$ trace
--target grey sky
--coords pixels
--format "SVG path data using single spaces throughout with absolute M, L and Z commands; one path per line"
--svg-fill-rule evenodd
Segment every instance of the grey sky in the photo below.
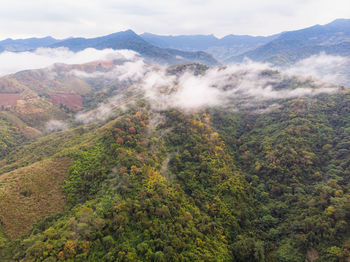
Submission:
M 350 18 L 350 0 L 186 0 L 84 0 L 4 0 L 0 0 L 0 39 L 51 35 L 58 38 L 63 38 L 71 36 L 79 36 L 92 37 L 128 29 L 133 29 L 136 33 L 150 32 L 158 34 L 214 34 L 220 37 L 229 34 L 267 35 L 306 27 L 316 24 L 325 24 L 337 18 Z

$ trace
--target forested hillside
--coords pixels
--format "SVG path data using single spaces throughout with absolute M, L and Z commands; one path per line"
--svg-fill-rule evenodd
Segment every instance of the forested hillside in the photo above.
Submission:
M 251 93 L 259 87 L 245 85 L 244 78 L 254 76 L 247 71 L 233 72 L 222 67 L 216 71 L 200 65 L 183 65 L 166 69 L 157 102 L 151 94 L 138 86 L 151 86 L 150 81 L 163 72 L 158 67 L 140 77 L 141 81 L 109 82 L 108 88 L 98 88 L 101 78 L 85 80 L 92 87 L 84 97 L 84 114 L 68 119 L 67 128 L 61 131 L 43 134 L 23 144 L 21 132 L 14 128 L 3 129 L 12 134 L 5 152 L 0 157 L 0 261 L 266 261 L 347 261 L 350 256 L 349 222 L 350 216 L 349 168 L 350 94 L 347 89 L 294 77 L 287 77 L 276 71 L 264 70 L 254 74 L 255 84 L 264 85 L 266 97 Z M 219 105 L 206 102 L 195 108 L 183 103 L 166 98 L 181 93 L 189 78 L 192 85 L 215 74 L 219 74 L 214 87 L 230 97 Z M 123 95 L 123 100 L 107 99 L 114 94 Z M 107 117 L 101 114 L 109 109 Z M 84 116 L 86 121 L 78 122 Z

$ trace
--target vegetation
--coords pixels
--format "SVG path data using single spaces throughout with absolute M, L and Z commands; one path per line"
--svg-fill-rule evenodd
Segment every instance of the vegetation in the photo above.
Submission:
M 259 110 L 252 107 L 234 111 L 229 108 L 204 109 L 189 113 L 174 109 L 155 111 L 145 100 L 139 100 L 106 121 L 94 123 L 47 135 L 24 144 L 18 139 L 19 147 L 12 143 L 0 162 L 0 261 L 301 261 L 347 261 L 350 256 L 349 228 L 350 212 L 349 156 L 350 152 L 350 92 L 344 90 L 332 95 L 321 95 L 317 97 L 280 100 L 261 104 Z M 101 98 L 90 95 L 89 107 Z M 196 65 L 198 75 L 207 69 Z M 282 87 L 296 88 L 292 84 L 285 82 Z M 16 138 L 16 129 L 4 129 L 12 132 Z M 110 95 L 115 86 L 105 91 Z M 10 126 L 5 118 L 2 125 Z M 276 74 L 273 70 L 263 74 Z

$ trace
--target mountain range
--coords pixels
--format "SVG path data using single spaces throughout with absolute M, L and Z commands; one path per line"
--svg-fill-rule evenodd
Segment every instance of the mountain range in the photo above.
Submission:
M 57 40 L 50 37 L 15 40 L 8 39 L 0 42 L 0 50 L 15 51 L 15 52 L 24 51 L 32 51 L 37 48 L 42 47 L 56 48 L 59 47 L 65 47 L 72 51 L 77 52 L 87 48 L 104 49 L 109 48 L 117 50 L 120 49 L 129 49 L 137 52 L 146 58 L 150 59 L 154 62 L 162 64 L 178 64 L 190 62 L 196 62 L 211 65 L 218 65 L 218 62 L 210 55 L 204 52 L 200 51 L 191 52 L 178 50 L 167 48 L 161 48 L 153 45 L 147 42 L 131 30 L 120 32 L 96 38 L 70 38 L 63 40 Z
M 350 54 L 350 20 L 343 19 L 339 19 L 325 25 L 317 25 L 304 29 L 282 33 L 279 37 L 255 49 L 227 59 L 227 62 L 241 61 L 245 57 L 258 61 L 271 62 L 275 64 L 288 64 L 293 63 L 301 59 L 323 52 L 334 55 L 349 56 Z
M 326 25 L 317 25 L 307 28 L 299 30 L 284 32 L 266 37 L 260 36 L 255 37 L 251 36 L 247 36 L 229 35 L 219 39 L 212 35 L 208 36 L 201 35 L 193 36 L 160 36 L 147 33 L 140 35 L 145 39 L 151 43 L 163 47 L 168 47 L 177 48 L 183 50 L 201 50 L 211 54 L 220 61 L 225 64 L 237 62 L 241 62 L 245 57 L 255 61 L 268 62 L 279 65 L 286 65 L 294 63 L 299 60 L 323 52 L 334 55 L 350 56 L 350 19 L 338 19 Z
M 219 39 L 213 35 L 190 35 L 168 36 L 157 35 L 149 33 L 145 33 L 138 35 L 131 30 L 116 33 L 105 36 L 94 38 L 70 38 L 62 40 L 58 40 L 51 37 L 23 39 L 17 40 L 7 39 L 0 42 L 0 51 L 30 51 L 40 47 L 66 47 L 75 52 L 88 48 L 105 49 L 105 48 L 120 49 L 129 49 L 138 52 L 145 57 L 153 60 L 154 62 L 171 65 L 189 62 L 196 62 L 208 65 L 228 64 L 237 62 L 241 62 L 245 57 L 255 61 L 268 62 L 278 65 L 290 65 L 304 58 L 323 52 L 334 55 L 350 56 L 350 19 L 338 19 L 326 25 L 317 25 L 307 28 L 299 30 L 284 32 L 269 36 L 228 35 Z

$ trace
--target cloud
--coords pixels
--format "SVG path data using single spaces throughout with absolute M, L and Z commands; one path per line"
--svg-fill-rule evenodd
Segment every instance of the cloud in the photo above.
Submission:
M 67 130 L 68 128 L 68 124 L 66 122 L 58 120 L 51 120 L 46 123 L 45 130 L 49 132 L 62 131 Z
M 110 70 L 106 72 L 96 72 L 90 73 L 83 71 L 78 70 L 74 70 L 70 73 L 78 77 L 85 78 L 103 78 L 111 80 L 116 79 L 120 81 L 127 81 L 131 80 L 134 81 L 143 77 L 147 69 L 147 65 L 145 63 L 142 58 L 136 59 L 136 57 L 129 61 L 124 61 L 122 64 L 116 65 Z
M 80 112 L 75 115 L 75 120 L 76 122 L 86 124 L 98 121 L 103 121 L 115 113 L 116 109 L 118 109 L 124 111 L 126 105 L 133 103 L 133 101 L 131 101 L 125 96 L 121 94 L 120 94 L 109 99 L 109 101 L 105 103 L 100 104 L 97 108 L 86 112 Z
M 32 52 L 6 52 L 0 53 L 0 76 L 28 69 L 37 69 L 47 67 L 55 63 L 76 64 L 80 64 L 98 60 L 109 60 L 116 59 L 123 60 L 121 59 L 130 60 L 135 59 L 138 53 L 128 50 L 114 50 L 110 49 L 98 50 L 91 48 L 75 53 L 63 47 L 58 48 L 40 48 Z
M 292 69 L 286 72 L 279 71 L 275 68 L 271 68 L 268 64 L 256 63 L 248 60 L 243 63 L 225 67 L 216 67 L 208 69 L 204 74 L 196 75 L 190 70 L 174 75 L 169 74 L 166 67 L 146 65 L 140 57 L 136 57 L 133 61 L 128 61 L 116 66 L 115 68 L 108 72 L 99 72 L 84 76 L 87 77 L 104 77 L 114 78 L 119 81 L 125 81 L 131 84 L 134 89 L 144 93 L 145 97 L 150 101 L 153 108 L 158 110 L 170 108 L 177 108 L 185 110 L 194 110 L 205 107 L 245 107 L 253 104 L 257 105 L 264 101 L 310 96 L 315 96 L 324 93 L 332 93 L 338 90 L 337 86 L 304 76 L 296 76 L 292 75 Z M 92 121 L 100 118 L 100 115 L 107 115 L 113 110 L 106 110 L 120 103 L 120 100 L 113 100 L 100 106 L 102 107 L 93 112 L 93 117 L 83 117 Z
M 164 68 L 153 71 L 147 72 L 138 84 L 140 88 L 144 90 L 147 98 L 152 101 L 151 104 L 154 108 L 160 109 L 171 108 L 177 108 L 185 110 L 191 110 L 206 107 L 242 107 L 254 104 L 257 105 L 264 101 L 310 96 L 315 96 L 324 93 L 333 93 L 339 89 L 334 85 L 325 83 L 306 77 L 298 77 L 270 68 L 268 64 L 255 63 L 247 60 L 245 63 L 222 68 L 218 67 L 209 69 L 204 75 L 196 75 L 188 71 L 176 76 L 167 74 Z
M 107 119 L 112 113 L 112 104 L 101 104 L 101 105 L 96 108 L 96 109 L 86 112 L 81 112 L 77 114 L 76 113 L 75 119 L 77 122 L 85 124 L 98 121 L 103 121 Z
M 319 53 L 321 54 L 311 56 L 305 59 L 298 61 L 296 64 L 284 70 L 289 74 L 294 75 L 311 76 L 326 82 L 334 83 L 342 85 L 346 85 L 350 87 L 350 76 L 349 72 L 350 66 L 350 58 L 340 56 L 328 55 L 325 53 Z

